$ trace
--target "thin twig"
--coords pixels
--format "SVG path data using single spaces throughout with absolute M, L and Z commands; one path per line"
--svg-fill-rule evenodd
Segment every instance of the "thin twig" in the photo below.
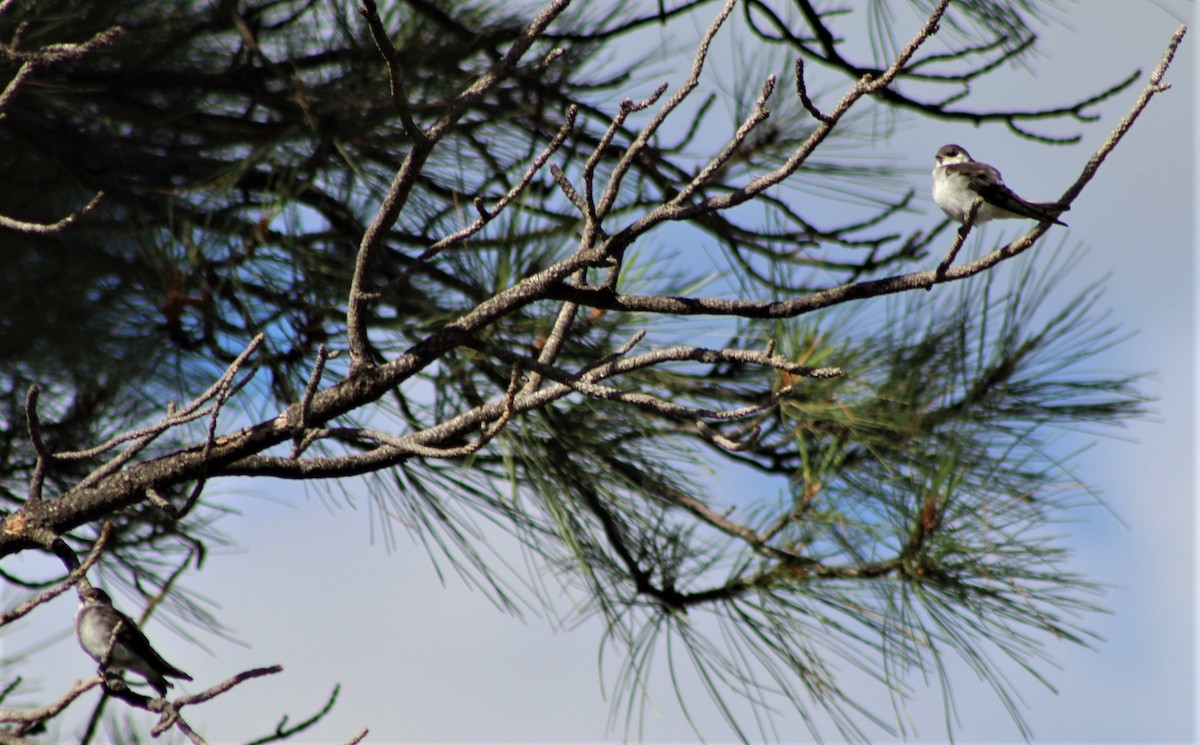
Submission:
M 189 514 L 199 499 L 206 485 L 207 480 L 206 477 L 199 477 L 195 482 L 183 507 L 179 512 L 179 517 Z
M 515 401 L 518 391 L 521 375 L 521 365 L 514 364 L 511 369 L 509 386 L 506 392 L 503 415 L 495 423 L 484 430 L 490 437 L 494 437 L 506 423 L 510 421 L 515 411 Z
M 804 64 L 803 57 L 797 56 L 794 75 L 795 79 L 795 87 L 797 95 L 805 109 L 817 120 L 824 123 L 829 123 L 829 118 L 818 109 L 809 97 L 804 77 Z
M 647 393 L 626 391 L 599 384 L 601 380 L 669 361 L 696 361 L 712 364 L 735 360 L 783 370 L 798 376 L 823 377 L 841 374 L 831 369 L 815 369 L 799 365 L 783 357 L 768 357 L 759 352 L 751 350 L 716 350 L 685 346 L 656 350 L 632 357 L 614 360 L 591 368 L 581 375 L 574 375 L 554 366 L 532 360 L 492 344 L 478 340 L 470 340 L 466 344 L 512 364 L 522 364 L 568 388 L 588 396 L 604 400 L 615 400 L 653 410 L 666 416 L 687 419 L 731 420 L 744 418 L 770 408 L 791 391 L 788 387 L 774 392 L 765 403 L 720 410 L 686 406 Z
M 648 333 L 644 328 L 635 333 L 615 351 L 590 364 L 583 368 L 582 372 L 585 373 L 595 368 L 627 355 Z
M 1187 31 L 1187 25 L 1181 25 L 1175 32 L 1159 63 L 1151 75 L 1148 83 L 1139 96 L 1132 107 L 1119 122 L 1100 147 L 1089 160 L 1078 179 L 1063 195 L 1057 204 L 1070 205 L 1086 185 L 1094 176 L 1105 159 L 1129 130 L 1137 118 L 1146 107 L 1154 95 L 1170 89 L 1171 84 L 1162 82 L 1165 75 Z
M 288 716 L 284 715 L 272 734 L 246 743 L 246 745 L 266 745 L 270 743 L 282 741 L 308 729 L 328 715 L 336 703 L 340 690 L 340 683 L 334 687 L 328 700 L 320 710 L 311 716 L 293 725 L 288 726 Z
M 719 430 L 700 419 L 695 421 L 695 425 L 700 434 L 713 443 L 726 450 L 733 452 L 743 452 L 754 446 L 758 441 L 761 434 L 761 427 L 757 426 L 752 427 L 747 437 L 735 440 L 723 434 Z M 791 392 L 791 387 L 778 392 L 782 394 Z
M 32 61 L 25 61 L 18 69 L 16 73 L 2 92 L 0 92 L 0 121 L 5 117 L 3 111 L 20 90 L 23 84 L 37 70 L 37 65 Z M 36 232 L 34 231 L 22 231 L 25 232 Z M 10 218 L 0 218 L 1 219 L 12 219 Z
M 480 428 L 480 437 L 465 445 L 454 447 L 440 447 L 418 443 L 412 436 L 398 437 L 369 428 L 326 428 L 320 431 L 320 436 L 351 441 L 371 441 L 403 454 L 427 458 L 454 459 L 466 457 L 474 454 L 490 443 L 509 422 L 517 411 L 516 401 L 519 389 L 521 365 L 513 364 L 510 379 L 498 418 L 491 422 L 483 422 Z
M 541 364 L 553 364 L 566 341 L 568 333 L 578 312 L 578 305 L 567 301 L 561 307 L 551 330 L 544 340 L 537 359 Z M 526 386 L 526 392 L 535 392 L 542 382 L 542 375 L 535 370 L 531 372 Z M 576 281 L 580 283 L 585 282 L 586 272 L 585 268 L 576 273 Z
M 625 151 L 614 167 L 595 213 L 602 220 L 613 206 L 625 177 L 633 164 L 668 117 L 691 93 L 698 85 L 711 43 L 738 1 L 727 0 L 706 30 L 697 47 L 689 76 L 682 86 L 668 99 Z
M 149 487 L 145 492 L 148 500 L 154 505 L 173 518 L 177 517 L 176 511 L 160 490 L 154 487 Z
M 367 728 L 363 728 L 344 745 L 357 745 L 363 741 L 366 737 L 369 731 Z
M 80 43 L 65 43 L 48 45 L 33 51 L 25 52 L 18 49 L 24 32 L 29 25 L 21 22 L 8 45 L 0 44 L 0 56 L 11 62 L 22 62 L 14 76 L 0 93 L 0 122 L 6 117 L 4 110 L 20 91 L 24 83 L 40 68 L 54 65 L 60 62 L 82 58 L 97 48 L 111 44 L 122 32 L 121 27 L 115 26 L 99 32 L 90 39 Z M 102 192 L 97 194 L 83 210 L 53 224 L 29 223 L 0 215 L 0 226 L 21 232 L 42 234 L 55 232 L 64 228 L 96 206 L 102 196 Z M 0 7 L 0 14 L 10 8 L 12 3 L 4 2 Z
M 294 478 L 330 477 L 371 471 L 398 463 L 409 457 L 457 458 L 476 452 L 481 444 L 477 441 L 457 448 L 442 448 L 435 444 L 459 437 L 465 432 L 494 420 L 543 407 L 574 392 L 600 399 L 618 401 L 648 409 L 665 416 L 693 422 L 698 419 L 729 421 L 753 416 L 774 407 L 791 389 L 780 389 L 761 404 L 721 410 L 685 406 L 644 393 L 623 391 L 598 382 L 605 379 L 673 361 L 712 364 L 735 362 L 760 365 L 815 379 L 841 376 L 839 368 L 814 368 L 800 365 L 782 356 L 770 356 L 754 350 L 717 350 L 686 346 L 655 350 L 605 363 L 580 374 L 574 374 L 478 339 L 465 339 L 465 345 L 509 363 L 539 372 L 555 384 L 475 407 L 425 429 L 400 437 L 361 428 L 337 428 L 322 431 L 322 435 L 354 441 L 373 441 L 382 445 L 377 449 L 352 456 L 299 460 L 261 455 L 251 455 L 226 465 L 222 472 L 229 475 L 266 474 Z
M 299 416 L 295 431 L 292 457 L 297 458 L 300 454 L 305 432 L 308 428 L 312 401 L 319 387 L 326 362 L 329 356 L 328 347 L 322 343 L 318 348 L 316 361 L 305 388 L 299 412 Z
M 478 197 L 473 201 L 479 216 L 472 224 L 435 242 L 413 261 L 401 277 L 406 278 L 414 272 L 416 267 L 432 258 L 445 249 L 464 242 L 477 233 L 521 195 L 555 152 L 559 150 L 573 130 L 578 112 L 578 106 L 573 104 L 568 109 L 566 118 L 556 134 L 546 146 L 533 160 L 520 179 L 490 208 L 484 205 L 482 198 Z M 551 166 L 552 174 L 557 167 Z M 556 182 L 560 175 L 555 175 Z
M 765 105 L 775 89 L 776 81 L 775 75 L 770 75 L 764 83 L 751 114 L 738 128 L 720 152 L 671 200 L 668 204 L 684 204 L 700 188 L 707 184 L 712 178 L 738 151 L 753 129 L 768 118 L 770 113 Z
M 62 231 L 95 209 L 105 195 L 103 191 L 99 191 L 84 207 L 53 223 L 44 224 L 27 222 L 0 215 L 0 227 L 7 228 L 19 232 L 30 234 L 49 234 Z M 4 103 L 2 94 L 0 96 L 0 107 Z
M 211 407 L 201 408 L 203 404 L 227 390 L 231 379 L 254 351 L 259 347 L 266 336 L 261 333 L 254 337 L 244 350 L 235 358 L 220 377 L 207 389 L 185 407 L 177 410 L 173 404 L 169 405 L 167 416 L 154 425 L 125 432 L 120 434 L 101 444 L 83 451 L 67 451 L 54 454 L 55 459 L 66 460 L 87 459 L 103 453 L 126 441 L 149 437 L 153 439 L 169 429 L 211 414 Z M 245 380 L 234 388 L 235 392 L 249 381 Z
M 10 45 L 0 47 L 4 57 L 12 61 L 33 61 L 40 65 L 50 65 L 62 62 L 80 59 L 98 48 L 111 44 L 124 32 L 120 26 L 114 26 L 99 32 L 85 42 L 50 44 L 31 51 L 21 51 Z
M 877 76 L 866 74 L 850 89 L 804 142 L 800 144 L 784 164 L 772 171 L 752 179 L 741 188 L 694 203 L 685 204 L 674 200 L 663 204 L 633 222 L 610 239 L 609 253 L 618 254 L 638 237 L 655 226 L 667 221 L 692 219 L 740 205 L 791 176 L 829 135 L 840 120 L 858 100 L 887 88 L 920 46 L 938 30 L 938 24 L 950 1 L 941 0 L 916 36 L 903 48 L 890 66 Z M 703 61 L 698 53 L 693 69 L 693 78 L 698 74 L 698 67 Z M 664 111 L 676 101 L 678 94 L 664 106 Z
M 570 202 L 585 216 L 588 214 L 588 206 L 586 202 L 560 168 L 555 164 L 550 164 L 550 171 L 553 179 Z
M 243 364 L 265 339 L 265 335 L 261 333 L 254 337 L 241 354 L 233 360 L 216 383 L 190 404 L 184 411 L 193 410 L 204 400 L 213 397 L 217 399 L 212 406 L 205 408 L 210 417 L 209 435 L 205 446 L 206 455 L 211 449 L 211 444 L 215 435 L 215 421 L 226 399 L 246 384 L 253 375 L 253 371 L 237 385 L 230 384 Z M 75 488 L 80 489 L 90 487 L 106 476 L 116 472 L 164 432 L 177 425 L 178 421 L 167 424 L 169 417 L 137 439 L 118 455 L 87 475 Z
M 16 733 L 21 734 L 28 730 L 32 725 L 54 718 L 71 703 L 81 695 L 101 684 L 103 680 L 101 676 L 97 675 L 90 678 L 78 681 L 55 702 L 35 709 L 19 711 L 0 711 L 0 722 L 21 724 L 26 726 L 16 726 Z
M 595 171 L 610 146 L 616 134 L 624 124 L 630 114 L 644 110 L 655 104 L 669 87 L 669 83 L 662 83 L 650 96 L 639 102 L 628 99 L 623 100 L 602 137 L 585 163 L 583 174 L 586 200 L 586 208 L 581 210 L 589 224 L 598 223 L 603 216 L 597 214 L 594 196 L 594 183 Z
M 97 538 L 84 561 L 71 569 L 65 578 L 54 586 L 32 599 L 25 602 L 10 611 L 0 614 L 0 628 L 26 615 L 38 606 L 50 601 L 72 588 L 79 579 L 85 576 L 90 569 L 99 559 L 112 534 L 112 521 L 105 521 Z
M 216 433 L 219 415 L 224 405 L 236 390 L 227 377 L 225 384 L 211 408 L 211 412 L 206 438 L 201 455 L 202 466 L 191 492 L 179 514 L 183 515 L 189 514 L 199 500 L 207 481 L 208 466 L 217 437 Z M 243 384 L 250 379 L 248 375 Z
M 969 208 L 962 225 L 958 228 L 955 239 L 947 253 L 936 269 L 933 280 L 925 290 L 932 290 L 933 285 L 945 279 L 946 273 L 961 249 L 977 218 L 978 213 L 984 203 L 983 197 L 976 196 Z
M 37 401 L 41 390 L 39 385 L 35 384 L 28 389 L 26 400 L 26 414 L 28 434 L 36 455 L 35 467 L 30 482 L 28 498 L 31 502 L 41 500 L 47 462 L 50 456 L 42 439 L 37 411 Z
M 397 63 L 397 52 L 382 24 L 376 3 L 372 0 L 361 0 L 357 10 L 365 17 L 374 42 L 384 60 L 387 69 L 392 100 L 400 115 L 403 128 L 410 139 L 415 143 L 425 142 L 425 135 L 414 121 L 408 101 L 403 79 Z
M 375 215 L 364 232 L 356 256 L 347 305 L 347 335 L 350 354 L 350 376 L 372 366 L 367 338 L 367 305 L 371 298 L 369 287 L 376 252 L 407 202 L 427 159 L 436 145 L 471 106 L 515 71 L 521 59 L 554 19 L 566 9 L 570 0 L 553 0 L 530 23 L 505 54 L 488 73 L 480 77 L 454 98 L 443 114 L 408 151 Z
M 190 727 L 190 725 L 175 711 L 169 720 L 160 732 L 165 730 L 172 725 L 183 733 L 193 745 L 207 745 L 207 741 Z
M 186 706 L 206 702 L 228 691 L 246 681 L 257 678 L 280 673 L 284 669 L 280 664 L 267 667 L 253 669 L 241 672 L 219 683 L 200 693 L 180 696 L 159 709 L 161 718 L 151 732 L 152 736 L 156 737 L 172 725 L 176 725 L 179 720 L 179 710 Z M 146 699 L 147 705 L 139 707 L 151 710 L 155 710 L 148 705 L 152 699 Z

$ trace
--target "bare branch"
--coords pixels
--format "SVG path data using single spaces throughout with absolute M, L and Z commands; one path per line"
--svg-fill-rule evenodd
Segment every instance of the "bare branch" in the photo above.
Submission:
M 635 161 L 668 117 L 692 92 L 696 88 L 707 57 L 709 48 L 717 33 L 736 5 L 737 0 L 727 0 L 706 30 L 697 47 L 689 76 L 682 86 L 669 98 L 649 122 L 645 125 L 614 167 L 600 201 L 595 210 L 598 219 L 604 219 L 614 204 L 625 177 Z
M 419 443 L 415 437 L 397 437 L 367 428 L 329 428 L 321 431 L 321 435 L 349 441 L 372 441 L 391 449 L 395 455 L 405 457 L 414 456 L 426 458 L 449 459 L 463 458 L 475 454 L 495 438 L 517 411 L 516 399 L 520 381 L 520 365 L 514 365 L 509 385 L 498 418 L 490 423 L 481 423 L 479 438 L 465 445 L 453 447 L 439 447 Z
M 12 61 L 31 61 L 40 66 L 52 65 L 61 62 L 80 59 L 97 49 L 112 44 L 124 32 L 120 26 L 114 26 L 97 33 L 85 42 L 51 44 L 28 52 L 18 50 L 15 45 L 0 45 L 0 54 Z
M 1064 194 L 1058 204 L 1070 205 L 1081 192 L 1084 187 L 1093 177 L 1107 156 L 1130 129 L 1137 118 L 1146 107 L 1153 96 L 1169 89 L 1171 85 L 1162 81 L 1187 31 L 1186 25 L 1181 25 L 1174 34 L 1159 63 L 1151 75 L 1149 81 L 1131 108 L 1119 122 L 1100 147 L 1089 160 L 1079 178 Z
M 650 409 L 666 416 L 691 420 L 697 419 L 730 420 L 747 417 L 775 405 L 791 388 L 774 392 L 763 404 L 720 410 L 686 406 L 645 393 L 625 391 L 599 384 L 601 380 L 672 361 L 695 361 L 713 364 L 720 362 L 739 361 L 782 370 L 798 376 L 813 377 L 831 377 L 840 375 L 840 371 L 833 369 L 816 369 L 799 365 L 783 357 L 771 356 L 752 350 L 717 350 L 686 346 L 655 350 L 631 357 L 613 359 L 590 367 L 581 375 L 574 375 L 553 366 L 544 364 L 482 341 L 472 340 L 466 344 L 508 362 L 526 366 L 566 388 L 598 399 L 619 401 Z
M 956 237 L 951 247 L 935 271 L 934 283 L 944 279 L 947 271 L 953 262 L 976 221 L 978 213 L 984 203 L 983 197 L 976 197 L 969 208 L 964 221 L 957 231 Z M 932 290 L 933 282 L 931 284 L 926 290 Z
M 749 318 L 787 318 L 850 301 L 922 288 L 929 289 L 933 284 L 962 280 L 980 273 L 1027 250 L 1046 232 L 1049 224 L 1038 224 L 1028 232 L 1002 247 L 960 267 L 912 272 L 887 278 L 846 284 L 789 300 L 765 302 L 744 300 L 617 295 L 611 292 L 558 285 L 547 290 L 548 297 L 619 311 L 644 311 L 682 315 L 733 315 Z M 1182 25 L 1174 35 L 1160 63 L 1140 96 L 1085 167 L 1078 180 L 1064 194 L 1058 204 L 1069 205 L 1079 194 L 1154 95 L 1171 87 L 1162 81 L 1187 27 Z M 770 185 L 791 167 L 787 166 L 754 180 L 738 194 L 707 200 L 718 210 L 748 199 L 760 183 Z M 675 216 L 662 216 L 655 210 L 615 236 L 613 240 L 628 240 L 663 219 L 680 219 Z M 894 74 L 900 62 L 916 48 L 936 27 L 935 20 L 947 5 L 944 0 L 920 34 L 909 45 L 889 70 Z M 835 123 L 860 93 L 857 85 L 830 114 Z M 816 144 L 805 143 L 789 162 L 799 159 Z M 823 123 L 809 140 L 819 142 L 821 127 L 831 126 Z M 875 80 L 859 81 L 871 87 L 884 80 Z M 683 211 L 690 216 L 696 213 L 697 207 Z
M 475 203 L 479 216 L 472 224 L 437 241 L 416 258 L 413 263 L 403 274 L 402 279 L 410 276 L 420 264 L 425 262 L 447 248 L 463 243 L 478 232 L 505 209 L 526 190 L 536 175 L 546 164 L 552 155 L 559 150 L 574 128 L 578 108 L 575 104 L 568 108 L 566 119 L 550 143 L 535 157 L 518 182 L 513 185 L 490 209 L 484 206 L 481 198 L 477 197 Z M 562 172 L 555 173 L 556 167 L 551 165 L 555 180 L 559 181 Z
M 366 737 L 369 731 L 368 729 L 364 728 L 354 736 L 348 741 L 347 741 L 346 745 L 357 745 L 363 741 Z
M 0 215 L 0 227 L 7 228 L 19 232 L 31 234 L 50 234 L 62 231 L 76 222 L 81 218 L 94 210 L 104 197 L 104 192 L 100 191 L 81 209 L 53 223 L 46 224 L 26 222 Z M 0 95 L 0 105 L 4 97 Z M 0 114 L 0 119 L 4 115 Z
M 588 206 L 586 202 L 580 195 L 561 169 L 555 164 L 551 164 L 550 168 L 552 176 L 555 182 L 560 188 L 569 201 L 585 216 L 588 214 Z
M 158 488 L 151 487 L 146 490 L 147 499 L 154 505 L 166 513 L 170 517 L 177 517 L 175 509 Z
M 28 24 L 20 24 L 8 45 L 0 43 L 0 56 L 12 62 L 22 62 L 14 76 L 0 93 L 0 122 L 5 118 L 4 109 L 10 105 L 23 86 L 39 68 L 51 66 L 64 61 L 79 59 L 99 48 L 109 45 L 115 41 L 122 32 L 120 27 L 114 26 L 100 32 L 85 42 L 70 44 L 52 44 L 31 52 L 22 52 L 18 48 Z M 99 191 L 83 209 L 51 224 L 30 223 L 0 215 L 0 226 L 19 232 L 34 234 L 47 234 L 61 231 L 92 210 L 104 195 Z M 0 7 L 1 14 L 10 7 L 11 3 L 5 2 Z
M 50 601 L 73 587 L 80 578 L 85 577 L 90 568 L 98 561 L 111 537 L 113 528 L 111 521 L 105 521 L 99 534 L 88 555 L 81 564 L 76 561 L 76 565 L 63 580 L 34 598 L 23 603 L 10 611 L 0 614 L 0 628 L 26 615 L 38 606 Z
M 425 136 L 413 119 L 402 76 L 397 65 L 397 53 L 380 19 L 377 6 L 374 0 L 361 0 L 357 11 L 366 18 L 372 37 L 386 65 L 393 102 L 399 112 L 404 130 L 413 143 L 423 143 Z
M 283 665 L 274 665 L 266 667 L 255 668 L 241 672 L 199 693 L 181 696 L 176 698 L 173 703 L 177 707 L 181 708 L 188 705 L 203 703 L 216 697 L 249 680 L 281 673 L 283 669 Z
M 543 364 L 553 364 L 566 341 L 569 330 L 575 319 L 578 308 L 576 304 L 568 302 L 562 305 L 549 335 L 544 339 L 537 360 Z M 532 371 L 525 389 L 530 392 L 537 390 L 542 381 L 542 375 L 536 371 Z M 580 270 L 576 275 L 576 283 L 583 284 L 586 278 L 586 270 Z
M 351 359 L 351 375 L 372 365 L 366 335 L 366 305 L 369 299 L 368 284 L 373 264 L 374 253 L 402 210 L 417 179 L 434 147 L 467 110 L 469 106 L 514 72 L 520 60 L 547 27 L 569 5 L 569 0 L 554 0 L 539 13 L 514 42 L 505 56 L 495 64 L 490 72 L 476 80 L 456 97 L 439 120 L 426 131 L 422 140 L 415 142 L 408 152 L 377 212 L 365 231 L 360 242 L 349 293 L 346 325 Z
M 647 332 L 643 329 L 634 334 L 616 350 L 593 363 L 588 365 L 583 368 L 582 372 L 586 373 L 602 365 L 605 365 L 619 358 L 627 355 L 641 340 L 645 338 Z M 770 351 L 766 354 L 770 355 Z
M 205 447 L 205 456 L 209 453 L 215 437 L 216 419 L 223 405 L 232 395 L 249 381 L 249 376 L 235 385 L 232 381 L 246 360 L 263 342 L 265 335 L 261 333 L 255 337 L 229 366 L 215 384 L 197 398 L 176 417 L 169 416 L 137 437 L 132 444 L 115 457 L 90 473 L 75 488 L 86 488 L 96 483 L 106 476 L 115 473 L 164 432 L 181 423 L 180 419 L 198 411 L 201 403 L 213 397 L 217 399 L 212 405 L 199 412 L 200 417 L 206 413 L 211 417 Z M 130 439 L 128 434 L 109 441 L 114 444 Z M 77 453 L 55 457 L 80 457 Z M 98 450 L 93 448 L 88 453 Z
M 34 471 L 30 483 L 28 498 L 32 501 L 37 501 L 41 499 L 47 461 L 50 457 L 41 436 L 37 410 L 37 402 L 40 392 L 40 386 L 35 384 L 29 388 L 26 399 L 26 415 L 29 438 L 36 454 L 36 461 Z
M 159 720 L 151 731 L 151 736 L 156 737 L 172 727 L 178 728 L 191 742 L 199 744 L 206 742 L 181 716 L 180 711 L 187 706 L 206 702 L 221 695 L 248 680 L 282 672 L 282 666 L 276 665 L 268 667 L 251 669 L 240 673 L 200 693 L 180 696 L 172 701 L 165 698 L 150 698 L 134 692 L 117 677 L 105 677 L 103 681 L 107 693 L 133 707 L 160 714 Z
M 49 720 L 56 716 L 81 695 L 103 683 L 102 677 L 97 675 L 85 680 L 78 681 L 57 700 L 50 704 L 35 709 L 19 711 L 0 711 L 0 722 L 13 723 L 20 725 L 16 728 L 16 734 L 22 734 L 32 728 L 35 724 Z
M 584 373 L 576 375 L 480 340 L 470 339 L 465 344 L 511 364 L 533 370 L 556 383 L 533 391 L 525 390 L 514 397 L 508 394 L 503 401 L 489 403 L 464 412 L 423 430 L 399 437 L 361 428 L 329 429 L 324 434 L 351 439 L 363 439 L 380 443 L 380 448 L 357 455 L 304 460 L 266 456 L 250 456 L 228 464 L 221 472 L 226 475 L 273 475 L 285 478 L 322 478 L 368 472 L 396 464 L 410 457 L 460 457 L 478 451 L 478 442 L 450 450 L 434 444 L 459 438 L 489 422 L 535 409 L 575 392 L 604 400 L 618 401 L 650 410 L 662 415 L 691 422 L 700 419 L 727 421 L 745 418 L 775 406 L 792 388 L 786 388 L 769 395 L 763 403 L 720 410 L 686 406 L 641 392 L 630 392 L 603 385 L 598 381 L 668 362 L 699 362 L 710 364 L 725 362 L 749 363 L 780 370 L 799 377 L 825 378 L 841 376 L 838 368 L 814 368 L 798 364 L 784 357 L 751 350 L 716 350 L 686 346 L 661 349 L 592 366 Z
M 18 69 L 16 73 L 2 92 L 0 92 L 0 121 L 6 116 L 3 112 L 15 97 L 21 88 L 23 84 L 37 70 L 37 65 L 31 61 L 25 61 Z M 0 225 L 6 224 L 0 221 Z
M 269 743 L 281 741 L 306 730 L 321 720 L 331 711 L 337 700 L 340 690 L 340 684 L 335 686 L 329 698 L 323 707 L 316 713 L 292 726 L 288 726 L 288 718 L 285 714 L 272 734 L 262 738 L 250 741 L 245 745 L 265 745 Z
M 594 196 L 594 185 L 595 171 L 610 146 L 617 132 L 621 130 L 628 116 L 633 113 L 645 110 L 656 103 L 669 87 L 669 83 L 663 83 L 648 97 L 639 103 L 626 98 L 620 103 L 618 112 L 612 119 L 609 125 L 583 167 L 586 201 L 586 208 L 580 210 L 587 219 L 589 226 L 598 224 L 604 215 L 597 213 Z
M 294 443 L 292 453 L 293 458 L 299 457 L 307 443 L 304 436 L 309 424 L 309 419 L 313 397 L 319 388 L 325 364 L 330 355 L 326 344 L 321 344 L 318 349 L 317 358 L 307 383 L 301 403 L 299 420 L 295 428 Z
M 168 414 L 156 424 L 122 433 L 101 444 L 82 451 L 67 451 L 54 454 L 54 458 L 62 460 L 75 460 L 91 458 L 103 453 L 126 441 L 138 439 L 151 441 L 170 429 L 206 416 L 211 416 L 214 407 L 202 407 L 204 403 L 225 393 L 235 392 L 246 384 L 246 379 L 230 389 L 232 379 L 254 351 L 259 347 L 265 338 L 265 334 L 258 334 L 230 364 L 222 375 L 207 389 L 181 410 L 175 410 L 173 405 L 169 407 Z
M 684 204 L 674 201 L 659 206 L 614 235 L 610 243 L 617 243 L 616 252 L 621 250 L 639 236 L 662 222 L 695 218 L 739 205 L 791 176 L 829 135 L 840 120 L 860 98 L 886 89 L 921 45 L 937 31 L 939 22 L 950 0 L 941 0 L 916 36 L 903 48 L 889 67 L 877 76 L 866 74 L 851 88 L 782 166 L 771 172 L 758 176 L 739 189 L 692 204 Z
M 756 426 L 751 429 L 748 437 L 740 440 L 735 440 L 724 435 L 719 430 L 703 421 L 698 419 L 695 423 L 697 429 L 705 438 L 724 449 L 734 452 L 742 452 L 754 446 L 758 441 L 762 430 Z M 780 391 L 780 395 L 792 392 L 791 386 Z
M 668 204 L 684 204 L 700 188 L 708 183 L 719 170 L 724 167 L 739 150 L 746 139 L 756 126 L 767 119 L 770 113 L 766 106 L 767 101 L 773 93 L 776 82 L 776 76 L 772 75 L 767 78 L 757 99 L 752 113 L 739 127 L 717 156 L 710 161 Z
M 829 123 L 826 115 L 820 112 L 808 95 L 806 85 L 804 78 L 804 70 L 803 57 L 797 56 L 795 66 L 795 87 L 797 95 L 803 106 L 817 121 Z
M 986 111 L 949 109 L 949 105 L 970 96 L 969 82 L 1013 61 L 1032 48 L 1036 37 L 1030 36 L 1012 44 L 1007 36 L 1001 36 L 990 42 L 956 49 L 947 53 L 927 55 L 908 64 L 902 72 L 903 78 L 917 81 L 959 85 L 959 91 L 931 103 L 919 100 L 893 88 L 878 91 L 877 95 L 887 104 L 916 111 L 930 117 L 979 124 L 986 122 L 1002 122 L 1018 135 L 1039 141 L 1060 144 L 1079 141 L 1079 136 L 1055 138 L 1031 133 L 1018 122 L 1066 118 L 1082 122 L 1096 121 L 1098 115 L 1087 111 L 1093 106 L 1121 92 L 1136 80 L 1138 72 L 1094 95 L 1067 105 L 1043 109 L 1002 110 Z M 796 49 L 800 54 L 856 79 L 880 73 L 875 67 L 858 64 L 843 56 L 838 49 L 839 40 L 824 21 L 821 13 L 810 0 L 795 0 L 811 30 L 814 38 L 801 38 L 792 31 L 790 23 L 772 11 L 767 4 L 758 0 L 748 0 L 748 6 L 771 23 L 778 35 L 773 37 L 758 26 L 755 18 L 751 16 L 751 27 L 758 36 L 773 42 L 783 42 Z M 919 72 L 937 62 L 954 62 L 998 49 L 998 55 L 966 70 L 940 74 Z

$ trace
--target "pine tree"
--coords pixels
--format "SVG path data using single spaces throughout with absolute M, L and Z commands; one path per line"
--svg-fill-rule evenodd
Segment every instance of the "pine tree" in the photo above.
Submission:
M 341 478 L 369 473 L 373 503 L 510 609 L 544 595 L 518 596 L 473 536 L 480 519 L 507 529 L 541 562 L 530 583 L 570 589 L 582 616 L 601 614 L 627 659 L 625 695 L 636 698 L 648 658 L 665 637 L 682 642 L 721 709 L 730 695 L 781 695 L 805 720 L 820 708 L 853 740 L 890 725 L 840 687 L 837 668 L 847 662 L 890 684 L 895 670 L 939 666 L 943 656 L 962 657 L 1016 710 L 995 656 L 1036 667 L 1047 637 L 1086 642 L 1096 586 L 1061 569 L 1068 550 L 1044 531 L 1087 492 L 1048 455 L 1047 442 L 1062 426 L 1123 423 L 1144 410 L 1135 375 L 1084 377 L 1073 367 L 1115 340 L 1097 310 L 1098 287 L 1069 300 L 1055 295 L 1069 262 L 1027 261 L 1049 224 L 967 260 L 956 255 L 971 230 L 934 217 L 919 228 L 893 227 L 916 202 L 886 158 L 841 157 L 868 125 L 858 113 L 1005 124 L 1028 137 L 1040 120 L 1072 117 L 1139 81 L 1137 74 L 1060 108 L 1019 111 L 969 107 L 974 80 L 1035 50 L 1034 3 L 923 3 L 923 24 L 890 23 L 861 60 L 851 20 L 811 3 L 612 3 L 524 5 L 402 0 L 379 7 L 278 0 L 258 3 L 13 1 L 0 4 L 0 171 L 0 221 L 7 267 L 0 279 L 0 493 L 6 510 L 0 555 L 52 549 L 71 572 L 49 583 L 66 590 L 88 570 L 216 630 L 221 625 L 182 590 L 187 572 L 224 541 L 205 488 L 229 475 L 303 479 L 337 490 Z M 631 51 L 647 33 L 668 35 L 699 17 L 707 29 L 683 66 Z M 721 35 L 735 33 L 759 77 L 730 91 L 711 84 Z M 719 493 L 703 474 L 735 468 L 773 477 L 777 493 Z M 1108 140 L 1061 202 L 1070 205 L 1120 138 Z M 1118 134 L 1158 91 L 1170 50 Z M 142 708 L 158 705 L 108 679 L 113 695 Z M 852 321 L 862 311 L 887 320 L 866 331 Z M 993 268 L 1023 261 L 1010 286 Z M 738 737 L 761 737 L 729 715 Z

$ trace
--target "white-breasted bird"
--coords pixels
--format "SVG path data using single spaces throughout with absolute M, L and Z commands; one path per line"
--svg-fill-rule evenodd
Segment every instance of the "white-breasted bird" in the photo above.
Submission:
M 150 645 L 149 641 L 133 620 L 113 607 L 110 597 L 102 590 L 85 585 L 79 591 L 81 603 L 75 617 L 76 636 L 82 648 L 100 664 L 105 673 L 126 670 L 136 673 L 142 677 L 163 697 L 172 685 L 165 676 L 191 681 L 191 677 L 164 660 Z
M 944 213 L 959 223 L 965 223 L 971 206 L 977 197 L 982 197 L 983 201 L 973 223 L 977 225 L 993 219 L 1030 219 L 1067 226 L 1057 217 L 1069 208 L 1053 203 L 1033 202 L 1023 199 L 1005 185 L 999 171 L 991 165 L 974 161 L 966 150 L 959 145 L 949 144 L 939 149 L 935 157 L 936 165 L 932 172 L 934 200 Z

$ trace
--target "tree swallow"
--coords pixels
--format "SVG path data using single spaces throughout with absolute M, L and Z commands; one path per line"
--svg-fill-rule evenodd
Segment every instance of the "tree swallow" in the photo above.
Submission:
M 151 646 L 147 638 L 130 618 L 114 608 L 108 595 L 102 591 L 84 584 L 79 593 L 81 602 L 75 617 L 76 635 L 82 648 L 99 663 L 105 675 L 112 671 L 129 670 L 143 677 L 163 697 L 172 685 L 164 676 L 191 681 L 191 677 L 165 661 Z
M 934 200 L 946 215 L 961 223 L 965 223 L 970 207 L 977 197 L 984 198 L 974 222 L 980 224 L 992 219 L 1030 219 L 1066 226 L 1057 217 L 1068 208 L 1052 203 L 1032 202 L 1022 199 L 1004 184 L 1000 172 L 990 165 L 974 161 L 966 150 L 957 145 L 950 144 L 940 148 L 935 157 L 936 165 L 932 172 Z

